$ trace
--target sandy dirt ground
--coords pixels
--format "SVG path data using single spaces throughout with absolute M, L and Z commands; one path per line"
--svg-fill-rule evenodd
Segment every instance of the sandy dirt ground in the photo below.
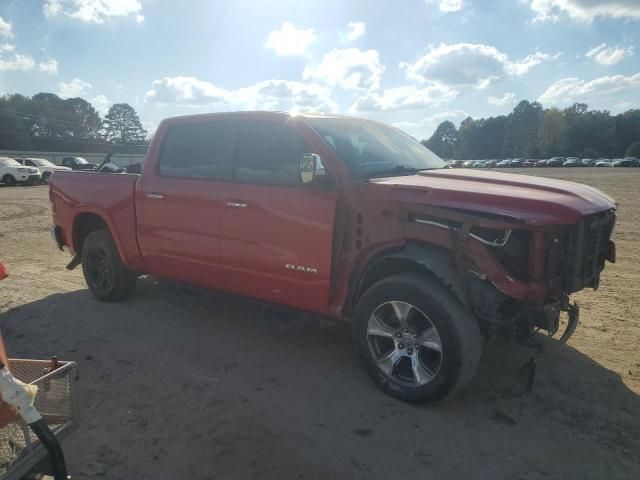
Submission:
M 485 347 L 481 368 L 469 388 L 446 404 L 435 406 L 407 405 L 384 396 L 369 380 L 353 354 L 348 324 L 282 311 L 224 295 L 153 278 L 142 278 L 134 298 L 121 304 L 101 304 L 88 293 L 80 269 L 65 271 L 69 254 L 55 251 L 48 234 L 50 217 L 47 186 L 0 188 L 0 257 L 9 267 L 12 276 L 0 284 L 0 324 L 11 357 L 47 358 L 53 355 L 78 362 L 81 374 L 78 385 L 81 426 L 64 442 L 72 478 L 141 479 L 218 479 L 241 478 L 327 479 L 404 478 L 492 479 L 640 479 L 640 256 L 640 169 L 525 170 L 521 172 L 579 181 L 600 188 L 620 202 L 617 229 L 618 263 L 607 266 L 599 291 L 585 291 L 575 296 L 582 306 L 581 326 L 566 347 L 541 337 L 546 351 L 537 356 L 538 369 L 532 393 L 513 398 L 518 369 L 533 355 L 532 349 L 498 342 Z

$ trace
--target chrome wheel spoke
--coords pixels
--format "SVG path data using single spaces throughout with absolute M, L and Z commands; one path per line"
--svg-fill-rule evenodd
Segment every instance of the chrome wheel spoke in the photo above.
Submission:
M 416 340 L 418 344 L 422 347 L 438 352 L 442 353 L 442 345 L 441 340 L 435 328 L 433 326 L 427 330 L 421 333 Z
M 419 385 L 423 385 L 430 382 L 434 378 L 434 374 L 428 369 L 421 364 L 419 360 L 417 355 L 411 357 L 411 367 L 413 374 L 415 382 Z
M 388 326 L 384 322 L 375 312 L 370 318 L 368 324 L 367 331 L 367 335 L 370 336 L 393 338 L 393 330 Z
M 403 356 L 402 352 L 395 348 L 389 352 L 376 360 L 376 362 L 381 370 L 390 378 L 393 376 L 394 369 Z
M 396 318 L 400 324 L 404 328 L 408 328 L 408 318 L 411 311 L 413 307 L 405 302 L 395 301 L 390 302 Z

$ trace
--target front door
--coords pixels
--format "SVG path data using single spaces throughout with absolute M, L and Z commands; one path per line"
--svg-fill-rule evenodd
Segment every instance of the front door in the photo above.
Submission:
M 222 207 L 220 252 L 225 281 L 232 290 L 255 297 L 326 313 L 330 286 L 332 243 L 336 196 L 335 190 L 322 189 L 301 183 L 299 173 L 299 158 L 305 153 L 312 153 L 302 137 L 293 128 L 279 120 L 258 120 L 240 119 L 238 123 L 232 181 L 222 184 L 221 193 Z
M 225 119 L 203 123 L 189 123 L 173 125 L 169 128 L 160 152 L 156 171 L 145 172 L 136 191 L 138 211 L 138 235 L 141 252 L 151 273 L 167 276 L 176 279 L 211 286 L 219 285 L 219 262 L 221 197 L 220 192 L 224 169 L 231 150 L 232 127 Z

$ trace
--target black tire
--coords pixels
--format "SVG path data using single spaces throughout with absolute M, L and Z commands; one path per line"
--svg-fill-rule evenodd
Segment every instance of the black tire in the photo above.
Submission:
M 83 244 L 81 255 L 84 276 L 88 287 L 97 299 L 107 302 L 115 302 L 124 300 L 131 296 L 136 286 L 136 274 L 125 267 L 110 234 L 107 230 L 95 230 L 88 235 Z
M 6 185 L 11 186 L 15 186 L 17 182 L 15 178 L 11 175 L 10 174 L 6 174 L 3 178 L 3 183 Z
M 44 183 L 48 184 L 51 176 L 51 172 L 45 172 L 42 174 L 41 181 Z
M 452 395 L 465 386 L 472 378 L 480 361 L 482 346 L 482 339 L 477 321 L 445 287 L 433 277 L 412 273 L 389 276 L 371 286 L 364 294 L 357 305 L 353 325 L 354 342 L 367 372 L 377 385 L 390 396 L 407 402 L 436 402 Z M 413 306 L 407 315 L 408 332 L 395 326 L 398 315 L 397 305 Z M 379 344 L 385 343 L 396 356 L 392 358 L 391 376 L 384 372 L 378 363 L 389 356 Z M 377 325 L 382 325 L 386 328 L 392 325 L 389 338 L 375 334 Z M 430 342 L 425 339 L 434 337 L 431 327 L 435 327 L 437 341 Z M 403 344 L 398 342 L 413 343 L 413 348 Z M 389 368 L 389 360 L 380 364 Z M 405 356 L 395 360 L 403 351 Z M 440 341 L 440 353 L 436 350 Z

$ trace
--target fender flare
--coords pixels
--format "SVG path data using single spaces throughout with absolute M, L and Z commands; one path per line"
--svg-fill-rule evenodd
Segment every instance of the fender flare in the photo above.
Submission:
M 395 262 L 401 262 L 408 266 L 407 261 L 414 265 L 413 271 L 420 270 L 430 273 L 452 292 L 465 308 L 469 308 L 467 289 L 464 280 L 458 272 L 453 252 L 443 248 L 428 244 L 409 243 L 400 249 L 384 252 L 379 255 L 364 268 L 355 288 L 351 303 L 352 307 L 369 286 L 385 276 L 383 272 Z

